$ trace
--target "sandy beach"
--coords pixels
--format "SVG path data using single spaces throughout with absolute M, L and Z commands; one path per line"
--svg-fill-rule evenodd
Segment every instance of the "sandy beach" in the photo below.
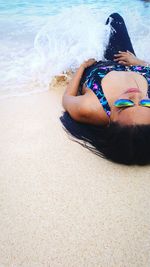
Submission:
M 70 140 L 62 128 L 59 118 L 63 109 L 61 105 L 61 98 L 64 88 L 59 86 L 56 90 L 52 89 L 47 92 L 20 97 L 13 97 L 0 100 L 0 231 L 0 267 L 103 267 L 150 267 L 150 167 L 128 167 L 112 163 L 98 157 L 76 143 Z

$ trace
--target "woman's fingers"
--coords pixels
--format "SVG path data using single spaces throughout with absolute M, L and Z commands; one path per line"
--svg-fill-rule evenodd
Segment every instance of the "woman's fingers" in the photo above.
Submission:
M 124 60 L 113 60 L 116 61 L 120 64 L 124 65 L 128 65 L 128 62 Z
M 126 56 L 129 55 L 127 52 L 119 52 L 119 53 L 114 55 L 114 57 Z
M 114 61 L 116 61 L 120 64 L 127 65 L 131 65 L 132 63 L 132 66 L 134 62 L 136 57 L 135 56 L 135 55 L 131 53 L 131 52 L 127 50 L 127 52 L 121 51 L 119 51 L 117 55 L 116 53 L 114 56 Z
M 95 62 L 96 64 L 96 60 L 94 59 L 90 59 L 87 61 L 87 65 L 90 66 L 94 64 Z
M 127 56 L 132 55 L 133 57 L 133 54 L 127 50 L 127 52 L 119 51 L 118 54 L 115 54 L 114 57 L 118 57 L 122 55 Z
M 117 56 L 119 57 L 115 57 L 115 60 L 125 59 L 127 57 L 121 56 Z
M 96 64 L 96 60 L 94 59 L 87 59 L 89 60 L 84 61 L 82 65 L 84 65 L 85 69 L 86 68 L 94 64 L 95 62 Z
M 127 51 L 130 55 L 135 56 L 135 55 L 128 50 Z
M 96 61 L 96 60 L 92 58 L 92 59 L 87 60 L 86 62 L 89 63 L 95 63 Z
M 124 57 L 122 56 L 126 56 L 128 55 L 120 54 L 115 54 L 114 57 L 117 58 Z
M 123 61 L 119 61 L 118 63 L 123 65 L 127 65 L 127 62 Z
M 117 63 L 125 65 L 128 65 L 128 62 L 124 60 L 120 60 L 118 61 L 117 62 Z M 114 61 L 116 61 L 115 59 Z
M 119 54 L 127 54 L 134 55 L 128 50 L 126 51 L 119 51 Z
M 116 61 L 123 60 L 123 61 L 127 60 L 127 57 L 123 56 L 120 56 L 114 59 L 114 61 Z

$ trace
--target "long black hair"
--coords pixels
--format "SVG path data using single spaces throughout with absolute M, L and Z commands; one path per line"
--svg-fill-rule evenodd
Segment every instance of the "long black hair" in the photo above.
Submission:
M 89 124 L 85 124 L 78 122 L 71 118 L 68 112 L 64 112 L 60 119 L 66 132 L 72 136 L 72 140 L 77 142 L 91 151 L 97 155 L 107 159 L 111 161 L 123 164 L 130 165 L 143 165 L 150 164 L 150 125 L 140 125 L 126 126 L 122 126 L 117 123 L 111 122 L 108 127 L 104 126 L 98 126 Z

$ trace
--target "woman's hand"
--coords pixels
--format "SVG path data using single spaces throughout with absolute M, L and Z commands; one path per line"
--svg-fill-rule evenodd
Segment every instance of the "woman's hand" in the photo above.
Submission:
M 140 65 L 140 63 L 141 61 L 132 53 L 128 51 L 126 52 L 119 51 L 119 53 L 113 56 L 115 57 L 114 61 L 116 61 L 120 64 L 127 66 L 134 65 Z
M 86 61 L 85 61 L 80 65 L 85 68 L 92 66 L 95 62 L 96 64 L 96 60 L 94 59 L 90 59 Z

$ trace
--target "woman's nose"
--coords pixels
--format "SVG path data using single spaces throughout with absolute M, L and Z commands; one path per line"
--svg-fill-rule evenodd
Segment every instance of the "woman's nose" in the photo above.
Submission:
M 131 100 L 136 104 L 140 103 L 139 102 L 142 98 L 142 94 L 138 93 L 133 93 L 135 94 L 130 95 L 129 99 Z

